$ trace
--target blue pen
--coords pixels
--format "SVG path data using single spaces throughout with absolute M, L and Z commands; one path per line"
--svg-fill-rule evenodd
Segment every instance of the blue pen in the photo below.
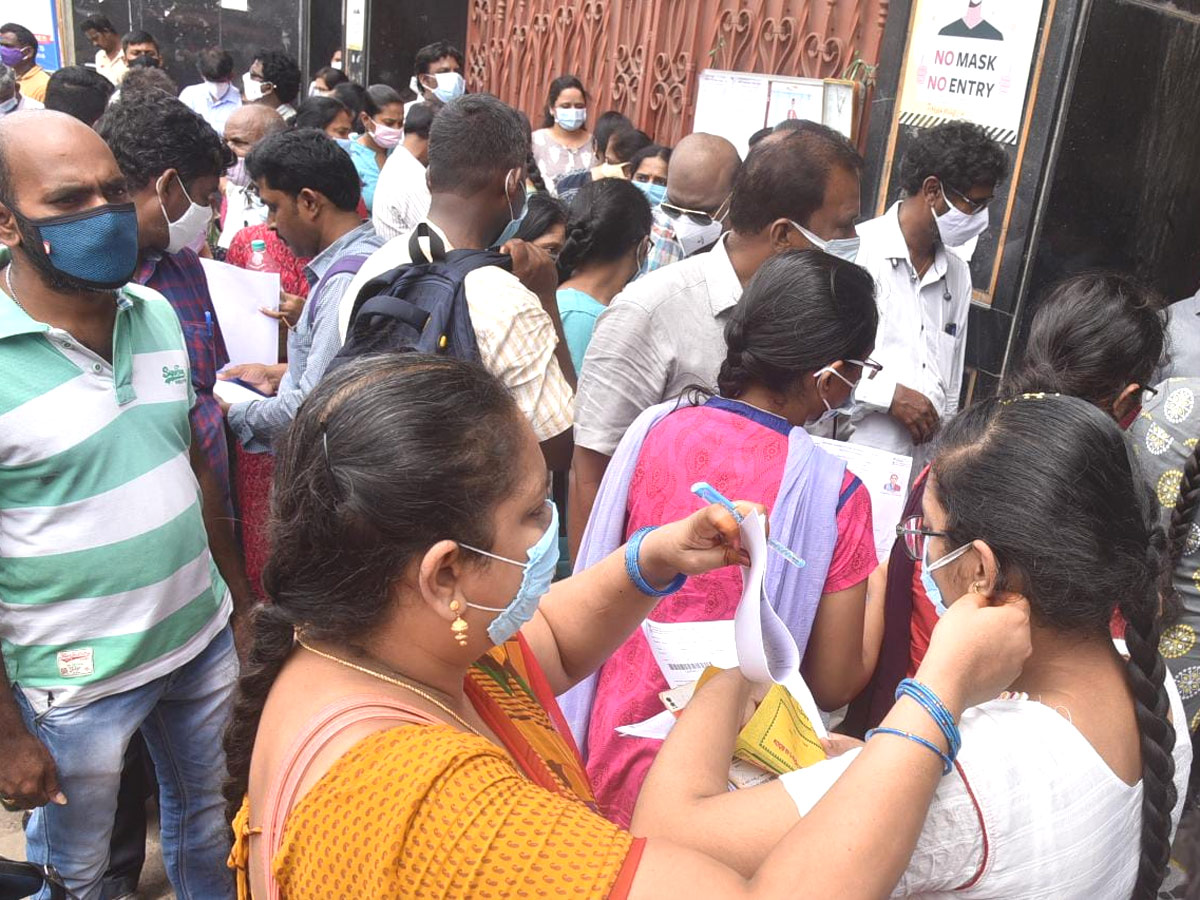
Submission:
M 209 311 L 205 311 L 205 319 L 207 334 L 210 339 L 212 339 L 214 334 L 212 313 Z
M 706 482 L 697 482 L 691 486 L 691 491 L 701 499 L 709 503 L 716 503 L 727 509 L 739 524 L 744 520 L 744 516 L 731 501 Z M 798 568 L 806 567 L 805 561 L 776 539 L 768 538 L 767 543 L 787 561 Z

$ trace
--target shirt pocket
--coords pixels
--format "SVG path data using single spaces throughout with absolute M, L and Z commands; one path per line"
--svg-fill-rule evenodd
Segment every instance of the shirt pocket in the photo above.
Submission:
M 215 383 L 216 365 L 215 341 L 207 323 L 181 322 L 191 369 L 191 381 L 195 391 L 210 391 Z

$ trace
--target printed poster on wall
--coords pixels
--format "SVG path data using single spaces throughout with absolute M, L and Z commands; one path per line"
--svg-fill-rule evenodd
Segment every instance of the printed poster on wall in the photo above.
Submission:
M 966 120 L 984 127 L 995 140 L 1013 145 L 1017 142 L 1044 0 L 917 0 L 909 41 L 907 62 L 899 106 L 901 124 L 928 127 L 950 120 Z
M 0 0 L 0 22 L 16 22 L 22 24 L 34 34 L 39 44 L 36 63 L 51 72 L 63 66 L 63 55 L 59 32 L 55 0 Z

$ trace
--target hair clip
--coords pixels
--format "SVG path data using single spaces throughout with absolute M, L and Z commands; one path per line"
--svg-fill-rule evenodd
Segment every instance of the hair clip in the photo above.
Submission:
M 1061 393 L 1035 392 L 1028 392 L 1015 397 L 1001 400 L 1000 404 L 1005 406 L 1010 405 L 1019 401 L 1038 401 L 1050 398 L 1059 398 L 1063 395 Z

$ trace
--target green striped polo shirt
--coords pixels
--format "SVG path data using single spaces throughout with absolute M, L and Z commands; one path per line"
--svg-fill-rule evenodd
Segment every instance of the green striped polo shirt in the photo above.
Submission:
M 118 293 L 111 365 L 64 331 L 33 320 L 6 294 L 0 292 L 0 560 L 0 644 L 9 681 L 19 685 L 35 707 L 79 705 L 144 684 L 173 671 L 200 653 L 226 625 L 232 603 L 209 553 L 198 484 L 191 469 L 189 411 L 194 400 L 182 330 L 171 305 L 153 290 L 131 284 Z

